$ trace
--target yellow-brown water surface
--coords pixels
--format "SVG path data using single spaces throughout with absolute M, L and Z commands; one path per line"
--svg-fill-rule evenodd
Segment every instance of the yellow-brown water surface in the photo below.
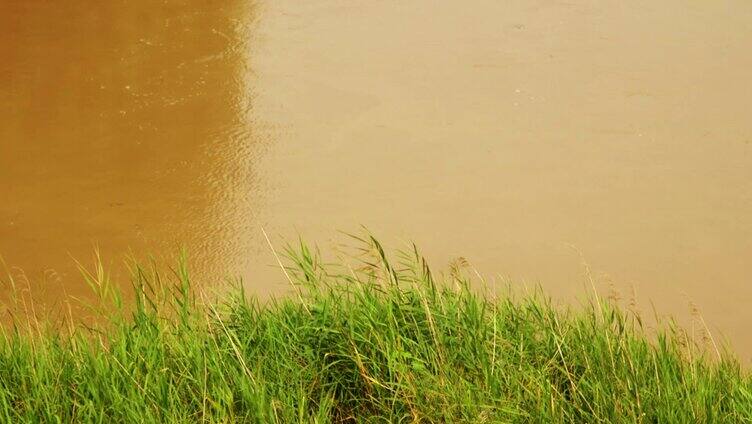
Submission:
M 610 281 L 628 298 L 633 288 L 647 313 L 650 299 L 661 312 L 683 314 L 693 301 L 710 324 L 724 332 L 741 352 L 751 353 L 752 285 L 752 4 L 747 1 L 485 1 L 291 1 L 80 1 L 6 0 L 0 3 L 0 253 L 14 274 L 21 268 L 48 298 L 84 291 L 70 257 L 88 260 L 95 244 L 110 261 L 128 253 L 166 255 L 185 244 L 198 275 L 243 275 L 247 286 L 262 294 L 283 287 L 259 228 L 263 227 L 278 240 L 299 234 L 326 247 L 340 241 L 335 232 L 365 225 L 392 245 L 412 239 L 440 266 L 461 254 L 486 275 L 537 283 L 562 299 L 583 293 L 583 257 L 594 270 L 601 289 Z

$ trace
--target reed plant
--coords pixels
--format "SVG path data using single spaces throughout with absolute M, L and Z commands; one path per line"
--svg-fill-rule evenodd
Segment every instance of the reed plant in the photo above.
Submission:
M 666 325 L 660 330 L 646 331 L 639 316 L 595 297 L 583 306 L 567 308 L 555 305 L 539 291 L 529 294 L 485 289 L 460 260 L 442 274 L 433 273 L 416 249 L 388 254 L 377 240 L 367 235 L 358 238 L 358 250 L 338 263 L 324 265 L 318 252 L 301 242 L 283 252 L 284 272 L 294 288 L 290 295 L 262 302 L 245 292 L 241 284 L 210 300 L 191 279 L 185 260 L 165 274 L 156 267 L 131 264 L 132 293 L 127 302 L 101 266 L 83 273 L 100 300 L 93 306 L 100 318 L 85 327 L 17 319 L 0 335 L 0 422 L 123 423 L 241 422 L 255 423 L 408 422 L 471 423 L 631 422 L 659 423 L 752 422 L 752 381 L 733 355 L 704 348 L 676 326 Z

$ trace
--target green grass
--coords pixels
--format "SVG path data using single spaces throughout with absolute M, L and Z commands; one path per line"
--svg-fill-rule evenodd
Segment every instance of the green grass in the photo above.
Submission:
M 673 327 L 648 334 L 638 317 L 600 300 L 571 310 L 553 306 L 542 294 L 496 296 L 477 289 L 481 284 L 468 278 L 459 263 L 440 276 L 433 275 L 418 252 L 397 252 L 391 260 L 374 238 L 363 237 L 360 254 L 323 267 L 317 254 L 302 244 L 289 251 L 287 272 L 296 289 L 291 296 L 262 304 L 236 289 L 209 302 L 192 284 L 184 264 L 167 275 L 134 264 L 132 269 L 134 293 L 130 302 L 122 302 L 101 267 L 86 276 L 102 300 L 96 307 L 102 317 L 95 328 L 20 324 L 7 328 L 0 340 L 0 420 L 7 422 L 252 422 L 592 422 L 699 423 L 752 421 L 752 381 L 730 354 L 704 354 L 685 333 Z

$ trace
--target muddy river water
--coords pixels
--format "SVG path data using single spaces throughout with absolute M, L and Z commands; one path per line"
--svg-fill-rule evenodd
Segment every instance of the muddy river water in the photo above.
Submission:
M 693 302 L 710 325 L 727 336 L 741 353 L 752 355 L 752 135 L 752 3 L 746 0 L 708 1 L 477 0 L 469 2 L 424 0 L 102 1 L 1 0 L 0 5 L 0 253 L 11 275 L 25 274 L 41 300 L 85 293 L 72 258 L 89 262 L 95 245 L 115 268 L 125 254 L 167 256 L 185 245 L 197 276 L 240 275 L 256 293 L 274 292 L 285 286 L 260 230 L 264 228 L 276 243 L 299 234 L 325 248 L 343 241 L 337 232 L 365 225 L 392 247 L 414 240 L 439 268 L 461 254 L 486 276 L 540 285 L 559 299 L 573 298 L 583 293 L 583 259 L 593 268 L 599 289 L 614 287 L 629 298 L 633 292 L 644 309 L 685 316 Z

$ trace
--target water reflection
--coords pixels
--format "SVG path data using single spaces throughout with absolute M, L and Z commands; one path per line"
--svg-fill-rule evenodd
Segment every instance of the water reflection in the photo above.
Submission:
M 250 159 L 256 145 L 249 123 L 252 93 L 248 81 L 247 43 L 253 10 L 245 1 L 202 2 L 169 0 L 165 1 L 52 2 L 35 0 L 0 4 L 0 195 L 0 252 L 7 263 L 24 269 L 35 282 L 46 270 L 54 269 L 55 278 L 65 279 L 68 291 L 75 294 L 83 287 L 71 286 L 72 256 L 88 260 L 96 243 L 105 257 L 118 258 L 130 248 L 140 255 L 147 251 L 174 251 L 179 242 L 190 249 L 197 270 L 204 272 L 221 269 L 231 272 L 240 247 L 239 217 L 248 215 L 254 202 L 255 179 Z

